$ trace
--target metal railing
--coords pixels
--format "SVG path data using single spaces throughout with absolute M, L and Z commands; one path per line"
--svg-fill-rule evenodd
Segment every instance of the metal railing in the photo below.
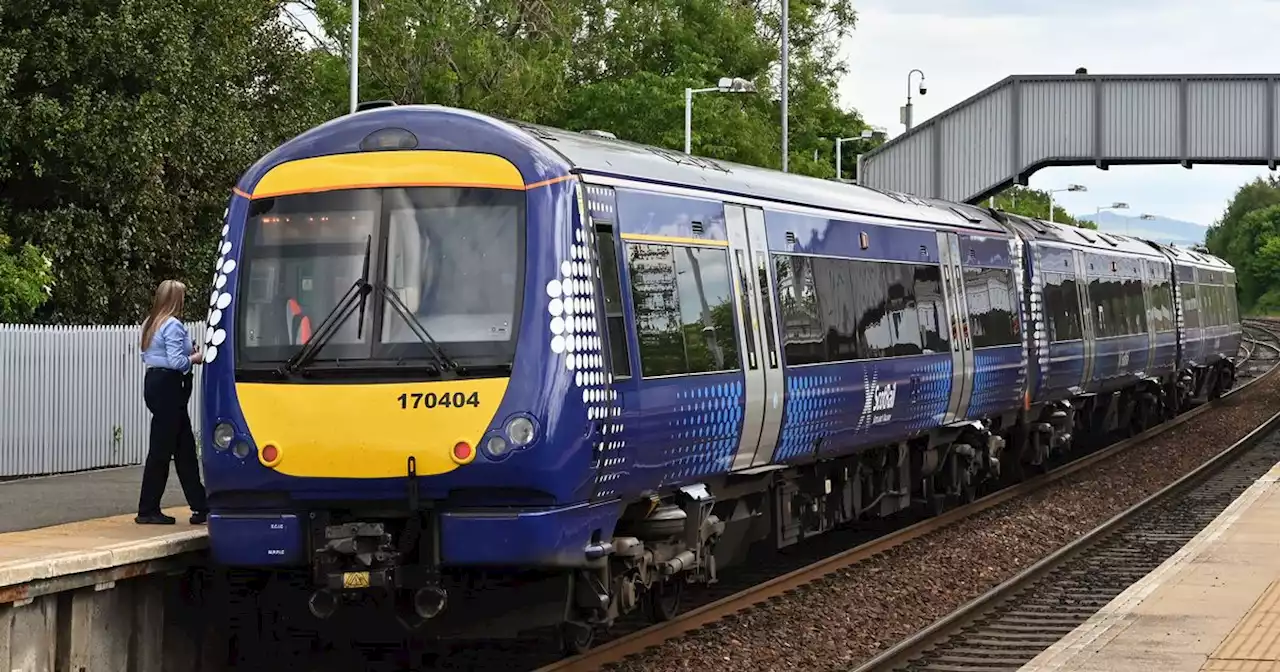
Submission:
M 150 415 L 142 396 L 144 372 L 138 346 L 140 326 L 47 326 L 0 324 L 0 478 L 52 474 L 142 463 L 148 447 Z M 199 446 L 200 430 L 199 400 L 201 367 L 195 367 L 194 389 L 189 410 Z M 197 343 L 204 343 L 204 322 L 186 324 Z

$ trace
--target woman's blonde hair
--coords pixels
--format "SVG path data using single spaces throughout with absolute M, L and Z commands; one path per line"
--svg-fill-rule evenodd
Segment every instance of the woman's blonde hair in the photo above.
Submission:
M 171 279 L 162 281 L 159 285 L 155 293 L 150 310 L 142 325 L 142 334 L 140 344 L 141 349 L 146 351 L 160 326 L 170 317 L 179 317 L 183 309 L 186 289 L 185 285 L 180 281 Z

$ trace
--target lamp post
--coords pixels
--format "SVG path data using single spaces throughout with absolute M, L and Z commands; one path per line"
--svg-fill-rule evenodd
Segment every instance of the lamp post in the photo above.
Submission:
M 1054 223 L 1054 199 L 1053 194 L 1060 192 L 1086 192 L 1087 188 L 1083 185 L 1075 184 L 1070 184 L 1064 189 L 1052 189 L 1048 190 L 1049 198 L 1049 221 Z
M 789 107 L 788 103 L 789 87 L 789 4 L 788 0 L 782 0 L 781 7 L 781 55 L 780 59 L 781 101 L 781 164 L 783 173 L 789 172 L 789 163 L 788 159 L 789 147 Z
M 919 90 L 920 95 L 924 95 L 928 92 L 925 83 L 925 74 L 919 69 L 913 69 L 908 73 L 907 90 L 907 99 L 906 104 L 901 111 L 901 120 L 905 127 L 907 132 L 911 131 L 913 124 L 913 114 L 912 91 L 911 84 L 913 75 L 917 73 L 920 75 Z
M 358 103 L 358 57 L 359 35 L 359 0 L 352 0 L 351 9 L 350 82 L 350 112 L 355 113 Z
M 842 159 L 841 146 L 844 142 L 856 140 L 869 140 L 874 138 L 874 131 L 867 129 L 861 132 L 859 136 L 853 137 L 849 137 L 837 138 L 835 142 L 836 166 L 836 180 L 842 180 Z
M 1155 220 L 1157 216 L 1150 214 L 1146 213 L 1142 213 L 1139 217 L 1140 220 Z M 1126 219 L 1126 235 L 1129 235 L 1129 223 Z
M 742 78 L 735 78 L 721 77 L 717 86 L 697 89 L 685 88 L 685 145 L 684 150 L 686 154 L 691 154 L 691 122 L 692 98 L 694 94 L 713 92 L 736 93 L 751 93 L 756 91 L 755 85 L 751 82 Z
M 1127 203 L 1118 201 L 1113 203 L 1109 206 L 1097 206 L 1094 220 L 1095 226 L 1099 226 L 1100 213 L 1104 210 L 1120 210 L 1129 209 L 1129 205 Z M 1126 224 L 1126 234 L 1127 232 L 1127 222 Z

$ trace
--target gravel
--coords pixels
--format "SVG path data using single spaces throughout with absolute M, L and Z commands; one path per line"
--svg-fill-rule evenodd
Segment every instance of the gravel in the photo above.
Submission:
M 646 651 L 608 669 L 630 672 L 649 672 L 721 669 L 748 670 L 848 670 L 939 619 L 1192 470 L 1266 421 L 1280 406 L 1280 376 L 1265 379 L 1222 401 L 1221 406 L 1142 444 L 1048 486 L 869 559 L 709 627 Z

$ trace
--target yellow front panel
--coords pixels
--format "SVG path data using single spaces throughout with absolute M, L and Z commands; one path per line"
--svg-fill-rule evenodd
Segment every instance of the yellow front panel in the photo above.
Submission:
M 333 155 L 290 161 L 277 166 L 264 175 L 253 189 L 252 198 L 257 199 L 293 194 L 357 188 L 446 186 L 451 187 L 480 187 L 525 190 L 522 176 L 513 164 L 505 159 L 494 155 L 465 152 L 426 150 L 405 150 Z
M 244 418 L 259 452 L 270 443 L 278 448 L 279 460 L 272 468 L 281 473 L 301 477 L 370 478 L 407 476 L 407 457 L 415 456 L 418 475 L 444 474 L 458 467 L 452 456 L 453 446 L 463 440 L 476 451 L 502 400 L 509 378 L 430 382 L 407 382 L 368 384 L 282 384 L 236 383 L 236 390 Z

